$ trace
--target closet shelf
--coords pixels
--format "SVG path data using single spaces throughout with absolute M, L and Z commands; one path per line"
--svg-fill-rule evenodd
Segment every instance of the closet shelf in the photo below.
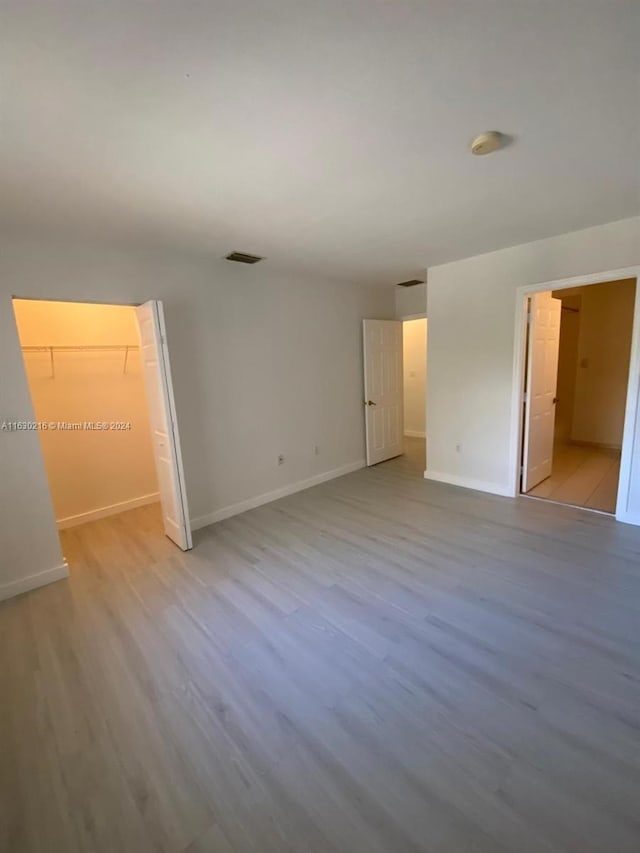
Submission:
M 58 352 L 124 352 L 123 371 L 126 375 L 129 352 L 133 350 L 139 350 L 139 345 L 86 345 L 66 346 L 52 345 L 50 346 L 22 346 L 22 353 L 28 353 L 45 352 L 49 354 L 50 358 L 51 372 L 51 378 L 55 378 L 55 353 Z

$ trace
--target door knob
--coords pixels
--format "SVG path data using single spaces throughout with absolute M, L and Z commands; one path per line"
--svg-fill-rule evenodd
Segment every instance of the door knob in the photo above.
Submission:
M 368 400 L 367 402 L 366 400 L 366 405 L 371 406 L 376 406 L 376 403 L 370 400 Z

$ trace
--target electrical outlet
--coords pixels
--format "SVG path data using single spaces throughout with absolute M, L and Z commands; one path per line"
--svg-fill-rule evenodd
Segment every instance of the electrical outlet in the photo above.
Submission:
M 285 456 L 281 454 L 279 454 L 277 459 L 278 463 L 279 466 L 283 465 L 285 461 Z
M 314 453 L 314 455 L 319 455 L 320 451 L 320 449 L 318 445 L 314 445 L 313 451 Z
M 457 453 L 461 453 L 462 451 L 462 445 L 461 443 L 457 443 L 455 447 Z

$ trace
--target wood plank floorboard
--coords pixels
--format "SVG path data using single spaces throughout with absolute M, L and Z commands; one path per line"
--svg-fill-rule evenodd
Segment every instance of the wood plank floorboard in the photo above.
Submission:
M 184 555 L 162 536 L 158 507 L 149 506 L 62 532 L 63 547 L 71 568 L 71 578 L 0 604 L 0 850 L 10 853 L 460 853 L 636 853 L 640 848 L 640 531 L 604 516 L 523 498 L 511 500 L 423 480 L 423 442 L 408 439 L 406 456 L 315 487 L 198 531 L 193 551 Z

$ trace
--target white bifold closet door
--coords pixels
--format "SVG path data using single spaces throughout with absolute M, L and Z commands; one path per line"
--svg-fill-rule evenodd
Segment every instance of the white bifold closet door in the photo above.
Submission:
M 363 324 L 365 413 L 367 465 L 373 465 L 403 453 L 404 412 L 403 407 L 403 329 L 402 321 L 364 319 Z
M 162 305 L 160 301 L 153 300 L 136 307 L 140 339 L 141 356 L 152 434 L 152 441 L 160 492 L 164 530 L 166 535 L 183 550 L 192 548 L 192 541 L 174 400 Z
M 552 474 L 555 417 L 561 312 L 562 303 L 548 291 L 534 294 L 531 298 L 529 318 L 528 365 L 525 395 L 523 462 L 522 474 L 522 491 L 527 492 Z

